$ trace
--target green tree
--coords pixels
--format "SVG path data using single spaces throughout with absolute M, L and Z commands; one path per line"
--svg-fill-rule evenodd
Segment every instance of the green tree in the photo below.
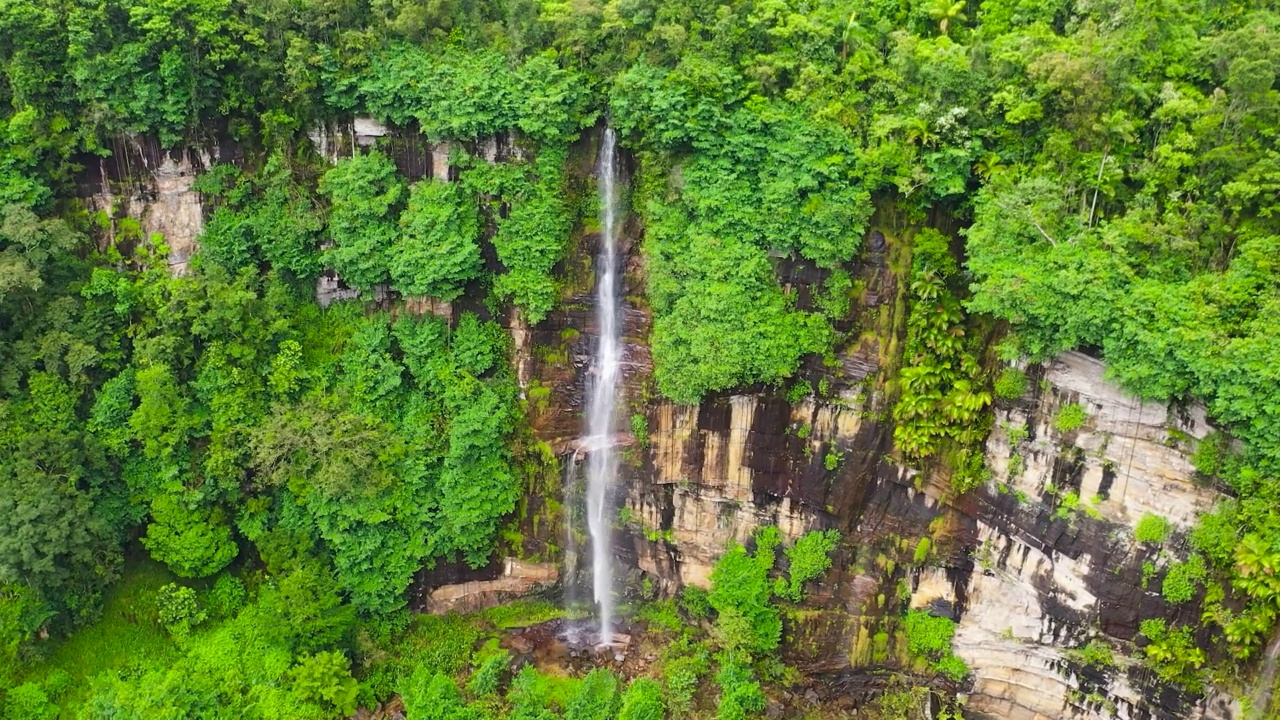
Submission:
M 405 294 L 434 296 L 450 302 L 462 293 L 464 284 L 478 276 L 482 266 L 479 246 L 480 224 L 479 210 L 475 198 L 461 184 L 425 180 L 412 185 L 406 210 L 400 216 L 401 232 L 389 250 L 389 268 L 393 287 Z
M 313 655 L 304 655 L 290 671 L 293 681 L 292 693 L 306 702 L 313 703 L 341 716 L 348 716 L 354 713 L 357 707 L 358 683 L 351 675 L 347 658 L 341 652 L 320 652 Z
M 775 551 L 782 539 L 776 527 L 769 526 L 759 531 L 756 536 L 756 552 L 750 555 L 742 546 L 735 544 L 717 561 L 711 576 L 712 587 L 708 597 L 710 603 L 717 613 L 717 634 L 721 643 L 727 650 L 748 653 L 767 653 L 777 648 L 781 639 L 782 627 L 780 612 L 770 602 L 773 589 L 768 577 L 775 561 Z
M 223 569 L 236 557 L 238 550 L 221 507 L 205 508 L 191 505 L 180 496 L 162 494 L 151 502 L 151 521 L 142 542 L 154 558 L 166 564 L 178 576 L 191 578 L 208 577 Z
M 328 234 L 335 245 L 325 253 L 325 260 L 346 283 L 368 293 L 374 286 L 388 281 L 389 253 L 399 234 L 397 221 L 405 194 L 405 184 L 391 160 L 375 150 L 368 153 L 342 160 L 321 178 L 318 190 L 331 201 L 328 228 Z
M 160 588 L 157 593 L 156 604 L 160 624 L 172 635 L 179 638 L 186 638 L 194 627 L 202 623 L 207 617 L 199 605 L 195 589 L 171 583 Z

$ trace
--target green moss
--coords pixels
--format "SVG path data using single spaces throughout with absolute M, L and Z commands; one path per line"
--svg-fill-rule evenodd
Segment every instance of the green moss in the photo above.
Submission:
M 527 627 L 563 617 L 567 614 L 564 608 L 554 603 L 544 600 L 519 600 L 482 611 L 479 615 L 498 629 L 505 629 Z

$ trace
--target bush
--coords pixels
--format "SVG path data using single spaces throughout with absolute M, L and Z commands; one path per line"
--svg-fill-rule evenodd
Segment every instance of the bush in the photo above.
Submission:
M 1215 431 L 1211 433 L 1197 443 L 1194 453 L 1190 456 L 1189 461 L 1200 475 L 1209 478 L 1217 477 L 1222 470 L 1225 457 L 1228 451 L 1228 440 L 1224 434 Z
M 1068 656 L 1074 659 L 1081 664 L 1088 667 L 1101 668 L 1113 667 L 1115 663 L 1112 647 L 1104 641 L 1097 639 L 1091 639 L 1087 644 L 1080 648 L 1067 651 Z
M 913 562 L 916 564 L 922 564 L 928 557 L 931 550 L 931 540 L 927 537 L 922 537 L 918 542 L 913 555 Z
M 579 686 L 578 691 L 569 702 L 564 716 L 565 720 L 615 720 L 618 704 L 618 678 L 608 669 L 597 668 L 586 675 Z
M 749 666 L 734 662 L 729 662 L 724 665 L 716 676 L 716 683 L 720 687 L 721 693 L 716 715 L 717 720 L 744 720 L 752 713 L 765 710 L 765 697 Z
M 645 450 L 649 447 L 650 441 L 648 422 L 646 416 L 640 413 L 631 414 L 630 424 L 638 447 Z
M 1207 573 L 1207 569 L 1203 557 L 1198 554 L 1194 554 L 1185 562 L 1175 564 L 1169 568 L 1162 582 L 1161 591 L 1163 597 L 1171 603 L 1178 604 L 1184 603 L 1192 599 Z
M 662 693 L 662 686 L 657 682 L 648 678 L 637 678 L 631 683 L 623 694 L 617 720 L 663 720 L 665 710 Z
M 200 609 L 195 589 L 171 583 L 159 588 L 156 599 L 156 605 L 160 624 L 172 635 L 179 638 L 186 637 L 192 629 L 206 619 L 206 614 Z
M 339 716 L 349 716 L 356 711 L 359 685 L 350 673 L 348 660 L 341 652 L 331 651 L 302 657 L 291 672 L 293 679 L 292 693 L 305 702 L 312 702 Z
M 832 529 L 824 531 L 812 531 L 799 538 L 794 546 L 785 551 L 789 561 L 789 582 L 779 578 L 775 585 L 775 594 L 797 603 L 804 598 L 804 584 L 821 577 L 832 565 L 830 554 L 840 542 L 840 532 Z
M 1060 408 L 1054 420 L 1054 425 L 1059 432 L 1064 433 L 1068 433 L 1083 427 L 1089 419 L 1089 417 L 1083 406 L 1077 403 L 1069 403 Z
M 8 690 L 7 694 L 4 699 L 4 720 L 55 720 L 59 713 L 59 707 L 50 701 L 44 689 L 38 684 L 31 682 L 27 682 Z
M 710 603 L 708 591 L 699 587 L 688 585 L 682 589 L 679 601 L 681 607 L 692 619 L 704 619 L 710 617 L 712 608 Z
M 676 601 L 669 599 L 646 603 L 637 613 L 637 618 L 646 622 L 651 630 L 662 630 L 672 633 L 678 633 L 686 626 L 679 614 Z
M 576 692 L 579 680 L 569 677 L 541 675 L 533 665 L 524 665 L 512 681 L 507 698 L 511 705 L 510 720 L 542 720 L 559 717 L 558 711 L 562 711 Z
M 1204 664 L 1207 658 L 1203 650 L 1196 646 L 1190 627 L 1182 627 L 1170 630 L 1163 619 L 1147 619 L 1140 623 L 1140 632 L 1150 641 L 1141 651 L 1147 663 L 1162 680 L 1177 684 L 1188 690 L 1197 690 L 1202 686 L 1203 680 L 1198 671 Z
M 751 556 L 741 545 L 734 545 L 717 563 L 711 575 L 712 586 L 708 600 L 718 614 L 716 625 L 717 637 L 723 648 L 731 651 L 768 652 L 777 648 L 781 637 L 782 626 L 779 611 L 770 604 L 771 590 L 768 575 L 775 562 L 775 549 L 780 541 L 780 534 L 776 527 L 769 526 L 757 532 L 757 551 Z
M 508 651 L 504 649 L 485 658 L 469 679 L 467 685 L 468 692 L 475 697 L 482 697 L 497 694 L 510 662 L 510 656 Z
M 1156 545 L 1162 544 L 1167 537 L 1170 530 L 1170 525 L 1164 517 L 1146 512 L 1140 519 L 1135 528 L 1134 535 L 1138 542 Z
M 931 668 L 955 681 L 962 679 L 968 672 L 967 666 L 951 652 L 951 642 L 957 625 L 950 618 L 934 616 L 925 611 L 913 610 L 907 613 L 904 623 L 908 642 L 908 651 L 911 656 L 925 659 Z
M 223 574 L 218 576 L 213 587 L 208 593 L 206 602 L 213 617 L 223 619 L 234 616 L 244 605 L 247 593 L 243 582 L 233 575 Z
M 407 720 L 448 720 L 452 718 L 463 717 L 466 710 L 466 704 L 453 680 L 448 676 L 429 665 L 421 665 L 414 672 L 400 692 L 405 708 Z
M 997 397 L 1008 399 L 1018 399 L 1027 391 L 1027 376 L 1022 370 L 1012 367 L 1005 367 L 995 382 L 993 388 Z
M 1218 504 L 1212 512 L 1201 514 L 1190 535 L 1190 541 L 1193 548 L 1206 556 L 1211 563 L 1220 568 L 1233 568 L 1235 563 L 1235 551 L 1240 539 L 1240 522 L 1237 504 L 1233 501 L 1226 501 Z
M 691 643 L 687 638 L 670 645 L 663 651 L 662 668 L 662 675 L 669 707 L 674 717 L 688 714 L 693 708 L 693 700 L 699 686 L 700 678 L 709 671 L 708 653 L 704 645 Z
M 398 652 L 404 658 L 405 667 L 428 666 L 451 675 L 458 673 L 470 664 L 474 645 L 481 635 L 466 618 L 456 615 L 435 616 L 421 615 L 416 618 L 412 634 L 406 637 Z

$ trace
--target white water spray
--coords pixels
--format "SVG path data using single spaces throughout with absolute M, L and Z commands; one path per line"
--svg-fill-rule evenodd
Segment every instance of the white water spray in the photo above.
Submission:
M 616 138 L 612 129 L 606 128 L 598 160 L 597 179 L 601 210 L 601 243 L 596 265 L 596 313 L 598 340 L 590 375 L 592 379 L 587 414 L 587 437 L 583 439 L 587 450 L 587 519 L 591 541 L 593 593 L 600 612 L 600 644 L 609 645 L 612 639 L 613 592 L 611 535 L 613 515 L 611 496 L 619 468 L 619 458 L 615 447 L 617 401 L 620 391 L 622 353 L 619 332 L 620 300 L 618 290 L 616 158 Z

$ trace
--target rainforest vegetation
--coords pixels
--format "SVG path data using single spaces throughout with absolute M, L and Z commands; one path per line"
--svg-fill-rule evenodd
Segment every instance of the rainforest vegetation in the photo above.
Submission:
M 993 401 L 1028 389 L 1018 367 L 1079 348 L 1105 360 L 1110 375 L 1132 393 L 1162 402 L 1203 404 L 1217 430 L 1192 456 L 1199 476 L 1229 496 L 1194 529 L 1168 600 L 1202 602 L 1201 622 L 1178 628 L 1144 622 L 1147 662 L 1169 680 L 1193 688 L 1256 657 L 1280 618 L 1280 69 L 1280 9 L 1273 0 L 154 0 L 0 0 L 0 718 L 325 718 L 402 697 L 409 718 L 749 718 L 765 708 L 761 683 L 784 682 L 780 611 L 828 568 L 838 537 L 815 534 L 786 549 L 771 531 L 726 552 L 706 592 L 650 605 L 650 626 L 669 634 L 660 677 L 624 681 L 601 669 L 578 679 L 509 670 L 507 654 L 488 640 L 503 618 L 413 616 L 407 591 L 416 572 L 441 565 L 485 566 L 497 555 L 526 489 L 547 462 L 528 427 L 506 322 L 540 323 L 564 303 L 573 229 L 594 223 L 595 205 L 571 175 L 572 152 L 607 122 L 635 161 L 629 201 L 643 228 L 644 287 L 657 393 L 683 404 L 741 387 L 791 387 L 807 364 L 832 366 L 865 328 L 849 327 L 862 291 L 853 272 L 873 227 L 915 228 L 887 241 L 904 289 L 891 418 L 900 461 L 921 468 L 948 466 L 955 496 L 987 481 L 982 455 Z M 203 232 L 190 263 L 116 204 L 89 206 L 84 188 L 139 137 L 169 148 L 235 146 L 236 161 L 202 167 Z M 450 149 L 451 178 L 410 178 L 387 144 L 330 161 L 307 134 L 361 116 Z M 964 677 L 943 619 L 904 615 L 913 655 L 942 677 Z M 455 322 L 404 310 L 397 298 L 454 302 Z M 359 297 L 320 306 L 315 282 L 334 273 Z M 514 148 L 490 163 L 475 148 L 495 135 Z

